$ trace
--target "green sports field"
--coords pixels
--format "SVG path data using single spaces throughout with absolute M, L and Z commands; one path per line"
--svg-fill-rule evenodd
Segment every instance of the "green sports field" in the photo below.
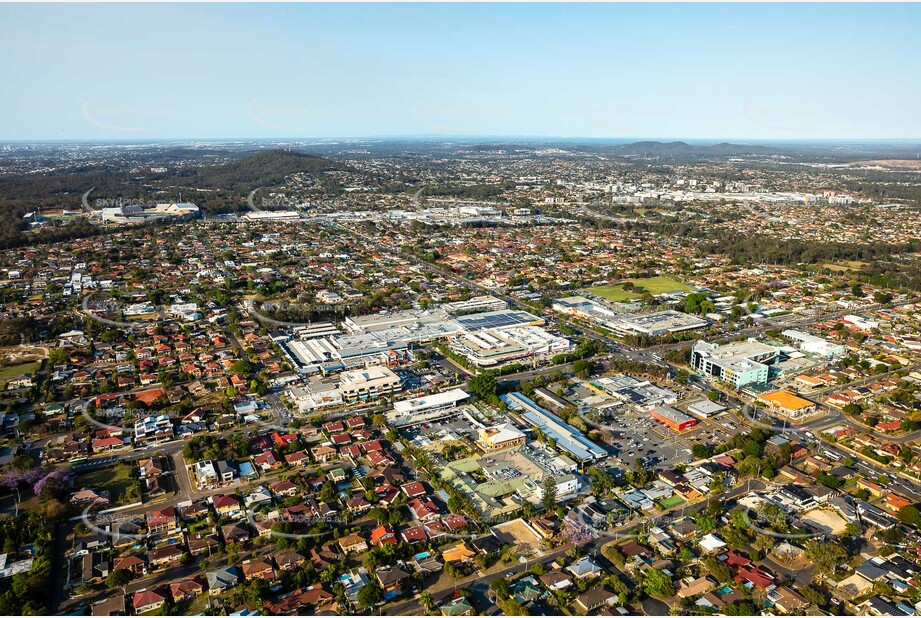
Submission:
M 642 296 L 644 290 L 653 295 L 670 292 L 691 291 L 693 287 L 669 277 L 656 276 L 649 278 L 636 278 L 626 280 L 642 290 L 632 290 L 628 291 L 623 289 L 623 283 L 588 288 L 584 290 L 599 296 L 616 302 L 633 300 Z

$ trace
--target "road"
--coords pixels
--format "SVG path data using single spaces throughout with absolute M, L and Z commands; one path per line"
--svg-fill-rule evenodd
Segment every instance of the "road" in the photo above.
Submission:
M 812 583 L 815 566 L 811 562 L 807 562 L 797 569 L 793 569 L 780 563 L 773 558 L 770 553 L 761 561 L 766 565 L 768 569 L 774 573 L 782 576 L 789 581 L 796 581 L 796 588 L 800 589 Z

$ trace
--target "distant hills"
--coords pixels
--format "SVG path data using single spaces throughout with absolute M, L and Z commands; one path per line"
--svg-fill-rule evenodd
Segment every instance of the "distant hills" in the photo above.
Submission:
M 127 199 L 147 197 L 152 189 L 175 190 L 184 188 L 197 189 L 208 189 L 229 199 L 244 197 L 247 192 L 259 187 L 280 185 L 288 175 L 300 172 L 331 182 L 325 173 L 334 170 L 349 170 L 348 166 L 330 159 L 314 155 L 284 150 L 266 150 L 225 163 L 172 169 L 165 172 L 148 172 L 140 173 L 136 170 L 122 169 L 99 170 L 0 177 L 0 209 L 21 206 L 22 210 L 65 208 L 76 210 L 80 208 L 80 194 L 95 186 L 91 199 L 123 197 Z M 179 197 L 160 194 L 163 201 Z
M 330 180 L 325 174 L 330 171 L 343 171 L 352 169 L 347 166 L 331 159 L 305 153 L 285 150 L 268 150 L 253 154 L 227 164 L 189 168 L 182 170 L 171 177 L 195 187 L 227 191 L 250 191 L 262 186 L 279 186 L 287 176 L 296 173 L 306 173 L 322 180 Z
M 287 176 L 296 173 L 306 173 L 318 179 L 326 190 L 336 192 L 340 187 L 326 172 L 351 170 L 345 164 L 319 156 L 279 149 L 262 151 L 226 163 L 139 174 L 137 170 L 118 169 L 39 174 L 26 176 L 0 176 L 0 248 L 18 245 L 25 227 L 21 219 L 25 213 L 39 209 L 44 211 L 62 209 L 81 210 L 81 194 L 95 187 L 89 201 L 92 207 L 95 199 L 108 198 L 174 200 L 184 191 L 183 199 L 194 202 L 205 212 L 224 212 L 243 209 L 247 193 L 257 188 L 279 186 Z
M 626 144 L 607 146 L 602 149 L 613 154 L 646 155 L 668 155 L 726 157 L 731 156 L 761 155 L 784 154 L 788 152 L 784 150 L 761 145 L 747 144 L 736 144 L 725 142 L 714 144 L 691 144 L 681 141 L 668 142 L 652 141 L 642 141 Z

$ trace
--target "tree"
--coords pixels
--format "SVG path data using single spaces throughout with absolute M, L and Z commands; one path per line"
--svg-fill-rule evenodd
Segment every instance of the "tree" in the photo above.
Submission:
M 893 296 L 889 293 L 880 291 L 875 291 L 873 294 L 874 301 L 879 304 L 886 304 L 892 301 Z
M 753 546 L 758 550 L 764 552 L 768 552 L 776 546 L 776 539 L 772 537 L 765 534 L 760 534 L 756 536 Z
M 625 564 L 625 557 L 617 547 L 613 545 L 607 545 L 602 548 L 602 554 L 613 564 L 617 567 L 622 569 Z
M 119 569 L 109 573 L 106 579 L 106 586 L 111 589 L 118 588 L 125 586 L 131 581 L 131 573 L 126 569 Z
M 702 561 L 710 575 L 720 583 L 724 583 L 730 581 L 732 576 L 730 569 L 723 563 L 710 555 Z
M 669 577 L 662 571 L 658 569 L 650 569 L 645 575 L 643 579 L 643 587 L 648 595 L 660 597 L 671 597 L 675 595 L 676 591 L 674 585 Z
M 389 513 L 388 522 L 391 525 L 397 525 L 401 524 L 405 520 L 404 515 L 401 507 L 397 506 L 396 508 Z
M 685 303 L 681 308 L 685 313 L 701 315 L 715 311 L 715 305 L 709 298 L 708 294 L 701 292 L 689 294 L 685 299 Z
M 589 360 L 584 359 L 576 361 L 573 365 L 573 371 L 575 375 L 581 378 L 586 379 L 590 376 L 593 370 L 593 363 Z
M 726 489 L 724 473 L 717 472 L 712 475 L 709 487 L 710 492 L 715 495 L 721 493 Z
M 48 359 L 48 366 L 66 365 L 69 361 L 69 355 L 67 351 L 61 348 L 54 348 L 49 352 Z
M 849 415 L 856 416 L 862 414 L 862 409 L 860 405 L 854 402 L 850 402 L 843 407 L 842 411 Z
M 499 605 L 503 615 L 510 616 L 525 616 L 529 615 L 528 610 L 516 600 L 511 598 L 509 598 L 502 601 Z
M 254 365 L 250 361 L 246 360 L 238 360 L 233 362 L 231 367 L 234 372 L 240 374 L 251 374 L 254 370 Z
M 319 493 L 319 498 L 324 502 L 332 502 L 336 500 L 336 492 L 335 487 L 331 481 L 326 481 L 323 485 Z
M 815 566 L 817 571 L 820 575 L 829 576 L 833 574 L 839 565 L 844 564 L 848 558 L 848 551 L 839 543 L 831 541 L 825 541 L 821 542 L 814 540 L 806 544 L 806 555 L 812 562 Z
M 695 443 L 692 447 L 692 453 L 695 458 L 700 459 L 704 459 L 710 457 L 712 454 L 712 448 L 706 444 L 700 443 Z
M 507 581 L 504 579 L 497 579 L 491 583 L 491 587 L 497 598 L 501 600 L 507 599 L 509 596 L 509 587 Z
M 889 529 L 878 532 L 877 535 L 880 539 L 887 543 L 894 544 L 902 544 L 906 538 L 903 533 L 897 526 Z
M 901 508 L 897 516 L 898 520 L 903 523 L 917 528 L 921 528 L 921 511 L 915 505 L 908 505 Z
M 482 399 L 490 399 L 496 396 L 498 385 L 494 372 L 487 371 L 471 378 L 468 382 L 468 388 Z
M 604 495 L 614 487 L 614 479 L 611 474 L 597 467 L 593 467 L 588 470 L 588 475 L 591 480 L 591 485 L 590 490 L 593 495 Z
M 628 482 L 638 488 L 642 488 L 651 481 L 650 474 L 643 466 L 641 459 L 637 457 L 632 468 L 626 472 L 625 477 Z
M 419 600 L 420 603 L 427 613 L 431 614 L 435 608 L 435 603 L 432 597 L 430 592 L 428 590 L 424 590 L 421 594 Z
M 749 601 L 736 601 L 727 605 L 721 610 L 725 615 L 732 616 L 752 616 L 756 615 L 756 610 L 754 604 Z
M 543 482 L 543 493 L 542 502 L 545 512 L 551 512 L 556 508 L 557 500 L 557 492 L 556 481 L 552 475 L 547 475 Z
M 708 533 L 712 531 L 716 528 L 716 521 L 714 517 L 707 515 L 700 515 L 696 519 L 698 531 L 703 534 Z
M 805 599 L 817 607 L 822 606 L 828 603 L 828 598 L 826 594 L 812 585 L 807 585 L 800 590 L 800 592 Z
M 383 601 L 383 591 L 379 584 L 375 579 L 371 579 L 368 583 L 360 588 L 357 595 L 357 601 L 360 606 L 365 609 L 372 609 L 379 603 Z

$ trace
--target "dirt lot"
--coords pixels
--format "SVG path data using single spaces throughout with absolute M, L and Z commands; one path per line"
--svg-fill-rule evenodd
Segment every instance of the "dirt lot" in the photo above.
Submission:
M 844 531 L 847 523 L 837 512 L 831 510 L 818 508 L 810 511 L 803 515 L 802 519 L 811 523 L 822 529 L 837 535 L 841 535 Z
M 497 536 L 503 542 L 529 548 L 533 552 L 540 551 L 543 545 L 543 541 L 541 537 L 534 532 L 521 519 L 517 519 L 492 526 Z

